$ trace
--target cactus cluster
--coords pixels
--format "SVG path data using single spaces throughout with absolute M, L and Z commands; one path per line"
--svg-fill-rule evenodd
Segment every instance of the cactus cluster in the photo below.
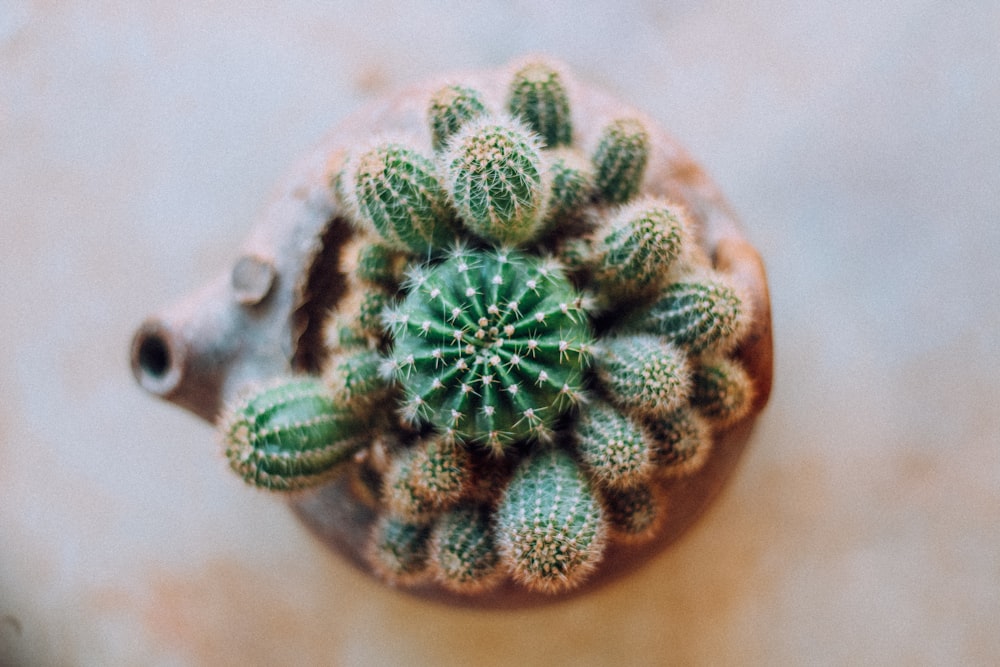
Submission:
M 341 250 L 349 289 L 327 324 L 326 367 L 320 376 L 280 378 L 231 406 L 221 426 L 231 466 L 249 482 L 268 489 L 297 490 L 341 474 L 376 480 L 375 521 L 367 551 L 373 568 L 389 581 L 405 584 L 430 580 L 459 593 L 483 592 L 508 578 L 534 591 L 553 593 L 576 587 L 599 564 L 607 543 L 650 540 L 669 515 L 664 492 L 678 478 L 698 473 L 716 433 L 740 420 L 751 407 L 753 384 L 733 356 L 748 315 L 738 290 L 691 247 L 693 234 L 681 208 L 644 193 L 645 166 L 655 146 L 644 121 L 636 116 L 613 117 L 591 146 L 576 141 L 569 84 L 562 68 L 535 59 L 513 70 L 503 108 L 491 108 L 486 94 L 468 85 L 444 85 L 427 98 L 426 137 L 359 145 L 331 179 L 332 194 L 353 224 L 356 238 Z

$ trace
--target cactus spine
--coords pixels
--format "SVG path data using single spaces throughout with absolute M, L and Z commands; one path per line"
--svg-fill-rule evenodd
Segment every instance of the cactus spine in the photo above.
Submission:
M 336 466 L 350 456 L 363 443 L 359 437 L 357 420 L 336 406 L 332 394 L 317 378 L 287 378 L 246 393 L 244 398 L 232 405 L 220 421 L 220 429 L 224 438 L 225 453 L 233 470 L 249 483 L 265 489 L 290 491 L 308 487 L 330 478 L 336 471 Z
M 580 584 L 603 556 L 606 527 L 599 503 L 586 480 L 569 454 L 556 449 L 546 449 L 537 452 L 520 465 L 508 487 L 497 512 L 497 535 L 503 557 L 515 578 L 532 588 L 550 592 L 569 589 Z
M 489 117 L 483 117 L 466 123 L 449 143 L 443 157 L 444 170 L 454 203 L 466 227 L 477 236 L 494 243 L 515 245 L 530 241 L 539 230 L 546 200 L 539 142 L 517 122 Z
M 518 69 L 511 84 L 508 107 L 511 114 L 521 119 L 530 129 L 538 134 L 547 147 L 553 147 L 570 144 L 572 139 L 572 123 L 568 96 L 561 76 L 555 68 L 543 62 L 531 62 Z

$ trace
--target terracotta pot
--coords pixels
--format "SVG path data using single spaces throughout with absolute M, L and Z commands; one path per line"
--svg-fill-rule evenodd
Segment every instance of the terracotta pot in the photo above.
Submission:
M 141 387 L 212 422 L 228 399 L 247 383 L 294 371 L 316 371 L 322 360 L 321 321 L 345 294 L 338 249 L 353 235 L 332 196 L 329 179 L 348 149 L 373 134 L 426 136 L 426 104 L 431 92 L 445 82 L 464 82 L 481 90 L 494 108 L 501 108 L 510 70 L 458 74 L 404 91 L 364 108 L 341 122 L 291 174 L 262 213 L 235 264 L 202 290 L 147 319 L 136 332 L 131 349 L 132 370 Z M 763 264 L 718 189 L 673 138 L 647 118 L 653 144 L 642 189 L 686 206 L 697 239 L 718 270 L 730 276 L 751 302 L 752 322 L 736 353 L 756 384 L 754 406 L 749 416 L 717 435 L 707 464 L 698 472 L 671 485 L 667 498 L 669 518 L 658 538 L 639 547 L 611 544 L 595 574 L 581 587 L 559 595 L 533 593 L 509 581 L 490 593 L 475 596 L 459 595 L 431 583 L 405 589 L 415 595 L 466 606 L 509 607 L 551 602 L 580 594 L 631 571 L 670 544 L 697 519 L 730 476 L 746 444 L 755 419 L 768 400 L 772 378 L 772 340 L 768 290 Z M 376 511 L 346 474 L 318 490 L 289 498 L 293 511 L 322 542 L 366 571 L 370 571 L 362 552 Z M 624 115 L 646 116 L 600 91 L 569 80 L 576 144 L 589 147 L 609 119 Z

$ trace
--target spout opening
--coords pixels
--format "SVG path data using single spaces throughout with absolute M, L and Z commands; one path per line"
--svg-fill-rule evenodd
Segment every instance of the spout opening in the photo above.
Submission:
M 140 386 L 151 393 L 165 398 L 179 385 L 182 378 L 183 357 L 182 348 L 177 345 L 169 329 L 159 321 L 148 321 L 141 326 L 134 336 L 131 349 L 131 364 L 133 373 Z

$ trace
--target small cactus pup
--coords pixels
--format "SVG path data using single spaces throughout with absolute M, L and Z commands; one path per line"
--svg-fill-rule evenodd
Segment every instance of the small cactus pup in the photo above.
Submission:
M 468 121 L 489 112 L 480 93 L 471 87 L 460 85 L 446 85 L 434 92 L 429 105 L 428 114 L 432 143 L 435 150 L 442 150 L 453 135 Z
M 605 543 L 606 525 L 599 501 L 590 484 L 575 462 L 566 452 L 553 448 L 543 448 L 522 463 L 511 480 L 498 509 L 497 520 L 497 534 L 503 559 L 511 570 L 515 579 L 536 590 L 557 592 L 573 588 L 581 584 L 602 559 Z
M 606 202 L 620 204 L 629 201 L 640 191 L 650 149 L 648 132 L 644 123 L 636 118 L 622 118 L 614 121 L 604 128 L 592 159 L 595 167 L 597 190 Z
M 508 109 L 512 115 L 519 118 L 540 137 L 546 147 L 552 148 L 562 145 L 569 145 L 572 140 L 572 124 L 570 104 L 562 76 L 554 66 L 543 61 L 537 60 L 526 63 L 515 72 L 510 87 Z
M 454 240 L 453 213 L 433 161 L 404 143 L 387 142 L 378 144 L 363 152 L 347 165 L 349 181 L 346 187 L 346 196 L 361 223 L 376 233 L 390 246 L 422 256 Z
M 269 490 L 293 491 L 310 487 L 326 481 L 337 472 L 337 468 L 364 443 L 362 427 L 357 418 L 336 405 L 332 392 L 319 380 L 307 377 L 276 380 L 264 386 L 246 391 L 244 397 L 232 405 L 219 423 L 224 439 L 225 453 L 233 470 L 248 483 Z
M 143 385 L 211 419 L 227 404 L 217 423 L 231 469 L 253 486 L 290 493 L 289 501 L 310 530 L 365 571 L 413 594 L 464 605 L 507 607 L 549 601 L 596 586 L 641 563 L 683 533 L 730 474 L 770 387 L 771 346 L 766 281 L 757 257 L 713 185 L 672 139 L 643 114 L 573 79 L 567 68 L 537 57 L 493 72 L 451 76 L 367 108 L 336 131 L 266 216 L 246 253 L 273 259 L 274 281 L 266 298 L 249 305 L 226 291 L 196 320 L 162 318 L 143 326 L 132 351 Z
M 547 439 L 556 420 L 580 401 L 592 337 L 579 295 L 575 292 L 555 262 L 506 249 L 484 251 L 458 248 L 441 264 L 413 269 L 408 280 L 408 294 L 387 317 L 394 342 L 386 368 L 404 392 L 403 414 L 411 423 L 426 423 L 461 440 L 485 444 L 499 452 L 523 439 Z
M 531 240 L 539 232 L 547 198 L 540 144 L 535 135 L 514 119 L 484 115 L 466 123 L 449 142 L 442 156 L 443 169 L 450 194 L 465 226 L 474 234 L 489 242 L 504 245 L 519 245 Z

